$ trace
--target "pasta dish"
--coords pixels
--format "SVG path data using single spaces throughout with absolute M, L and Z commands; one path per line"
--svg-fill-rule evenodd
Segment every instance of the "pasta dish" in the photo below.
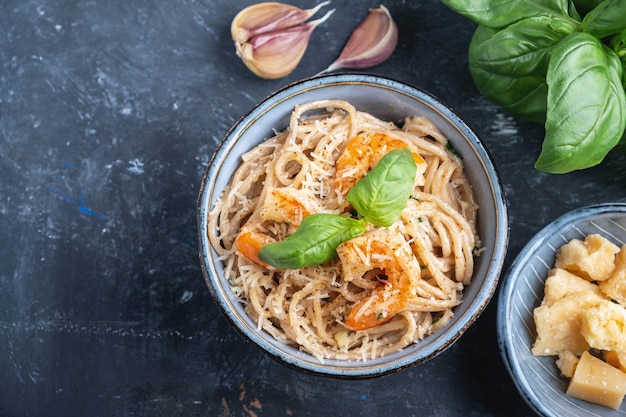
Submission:
M 293 110 L 288 127 L 244 154 L 240 165 L 229 184 L 210 211 L 208 233 L 211 244 L 224 264 L 224 271 L 233 292 L 259 327 L 280 341 L 295 345 L 319 359 L 368 360 L 400 350 L 445 326 L 453 316 L 453 308 L 462 302 L 462 291 L 472 278 L 475 257 L 480 253 L 480 240 L 476 229 L 477 207 L 472 188 L 463 170 L 462 160 L 448 144 L 447 139 L 430 120 L 423 116 L 408 117 L 401 126 L 356 109 L 345 100 L 320 100 L 299 105 Z M 278 268 L 264 261 L 258 252 L 266 245 L 283 240 L 294 233 L 306 218 L 317 213 L 359 218 L 346 194 L 394 149 L 408 149 L 416 167 L 411 193 L 397 220 L 387 227 L 367 223 L 363 232 L 337 246 L 335 255 L 321 264 L 292 269 Z

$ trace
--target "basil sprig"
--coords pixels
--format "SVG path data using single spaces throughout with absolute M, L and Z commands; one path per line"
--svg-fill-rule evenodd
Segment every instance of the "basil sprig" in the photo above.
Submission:
M 366 223 L 369 222 L 377 226 L 390 226 L 399 218 L 412 191 L 417 168 L 411 153 L 407 148 L 388 152 L 366 176 L 359 180 L 349 192 L 346 198 L 353 206 L 362 218 L 358 219 L 327 213 L 318 213 L 305 217 L 296 231 L 282 241 L 268 244 L 261 248 L 258 259 L 278 269 L 295 269 L 322 264 L 336 256 L 336 249 L 340 244 L 361 234 L 366 230 Z
M 626 0 L 535 0 L 513 1 L 489 0 L 442 0 L 445 5 L 478 24 L 468 51 L 469 68 L 477 87 L 484 96 L 518 116 L 544 124 L 546 130 L 541 153 L 535 164 L 536 169 L 550 173 L 565 173 L 598 165 L 612 149 L 626 150 L 626 54 L 624 41 L 626 34 Z

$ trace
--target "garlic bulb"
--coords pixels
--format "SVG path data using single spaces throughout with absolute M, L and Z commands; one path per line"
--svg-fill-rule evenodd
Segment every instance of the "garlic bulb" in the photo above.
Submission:
M 394 51 L 398 41 L 398 29 L 387 8 L 381 5 L 379 9 L 371 9 L 368 15 L 357 27 L 352 34 L 341 52 L 339 57 L 326 69 L 320 73 L 320 74 L 343 68 L 348 69 L 362 69 L 371 67 L 379 64 L 386 60 Z
M 312 21 L 306 21 L 311 17 L 322 7 L 331 2 L 326 1 L 311 9 L 304 10 L 291 5 L 275 2 L 265 2 L 256 4 L 243 9 L 236 15 L 231 24 L 231 35 L 234 40 L 237 54 L 251 71 L 260 77 L 268 79 L 274 79 L 284 77 L 293 71 L 300 61 L 306 50 L 311 35 L 316 26 L 324 22 L 335 10 L 330 11 L 322 18 Z

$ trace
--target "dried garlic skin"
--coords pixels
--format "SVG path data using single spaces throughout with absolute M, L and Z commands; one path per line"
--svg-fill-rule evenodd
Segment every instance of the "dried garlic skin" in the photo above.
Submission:
M 371 9 L 368 15 L 357 27 L 353 32 L 337 59 L 325 70 L 321 72 L 324 73 L 343 68 L 348 69 L 365 69 L 379 64 L 389 58 L 397 46 L 398 40 L 398 28 L 388 9 L 382 5 L 377 9 Z
M 267 33 L 299 25 L 303 23 L 316 13 L 319 9 L 330 2 L 326 1 L 311 9 L 304 10 L 294 6 L 277 2 L 264 2 L 252 5 L 242 10 L 236 15 L 231 24 L 231 35 L 234 41 L 243 44 L 249 39 L 260 34 Z
M 310 25 L 300 25 L 295 27 L 286 29 L 268 34 L 257 35 L 249 41 L 239 46 L 237 50 L 239 55 L 246 66 L 254 73 L 260 77 L 268 79 L 274 79 L 284 77 L 293 71 L 302 58 L 307 47 L 314 26 Z
M 236 15 L 231 24 L 231 35 L 235 43 L 236 53 L 250 70 L 258 76 L 267 79 L 274 79 L 286 76 L 296 68 L 305 52 L 313 30 L 330 16 L 334 10 L 329 11 L 326 15 L 319 19 L 307 22 L 319 9 L 330 2 L 326 1 L 311 9 L 304 10 L 291 5 L 275 2 L 265 2 L 256 4 L 243 9 Z

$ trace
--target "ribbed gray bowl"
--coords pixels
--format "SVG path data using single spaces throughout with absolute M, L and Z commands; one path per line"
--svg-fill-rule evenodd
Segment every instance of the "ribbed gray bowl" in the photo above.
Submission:
M 565 395 L 568 381 L 560 373 L 556 365 L 555 357 L 537 357 L 532 355 L 531 350 L 536 334 L 532 310 L 542 302 L 544 284 L 549 271 L 554 265 L 556 252 L 560 246 L 575 238 L 583 240 L 587 234 L 598 233 L 620 246 L 626 242 L 626 203 L 609 203 L 580 208 L 565 214 L 546 226 L 532 238 L 519 254 L 507 272 L 503 277 L 498 297 L 497 328 L 500 352 L 519 391 L 527 402 L 538 414 L 549 417 L 626 416 L 626 400 L 618 411 L 576 399 Z

